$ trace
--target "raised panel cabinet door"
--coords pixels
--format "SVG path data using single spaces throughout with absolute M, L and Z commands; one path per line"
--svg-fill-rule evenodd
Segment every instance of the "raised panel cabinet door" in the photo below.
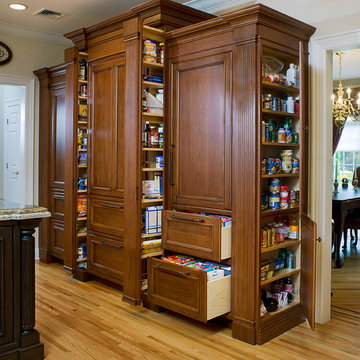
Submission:
M 50 234 L 50 242 L 51 252 L 52 256 L 62 259 L 64 258 L 64 248 L 65 244 L 64 227 L 64 223 L 62 220 L 58 220 L 54 218 L 51 219 Z
M 66 138 L 65 134 L 66 118 L 65 93 L 65 88 L 60 88 L 56 89 L 51 89 L 52 105 L 52 120 L 51 137 L 52 135 L 51 144 L 51 160 L 50 158 L 51 166 L 51 187 L 60 188 L 64 189 L 65 179 L 65 158 Z
M 95 63 L 91 63 L 89 67 L 89 75 L 90 89 L 89 98 L 90 112 L 88 162 L 89 177 L 88 182 L 88 190 L 89 194 L 93 194 L 109 196 L 123 197 L 124 179 L 124 110 L 125 88 L 125 68 L 123 56 L 122 58 L 104 60 Z
M 306 215 L 302 213 L 301 220 L 301 285 L 301 298 L 300 300 L 306 317 L 312 330 L 315 330 L 315 299 L 316 271 L 315 273 L 316 248 L 317 224 Z
M 209 56 L 200 55 L 189 61 L 170 63 L 170 87 L 172 91 L 170 102 L 171 122 L 171 142 L 169 146 L 170 157 L 169 166 L 169 179 L 172 203 L 175 204 L 217 209 L 231 209 L 231 90 L 231 66 L 232 60 L 231 53 L 227 52 Z
M 12 237 L 12 230 L 10 227 L 0 229 L 0 353 L 6 349 L 12 347 L 11 342 L 16 348 L 15 344 L 16 340 L 14 334 L 15 315 L 14 304 L 15 300 L 14 295 L 15 288 L 14 277 L 14 264 L 13 243 L 14 239 Z M 19 323 L 20 319 L 18 319 Z

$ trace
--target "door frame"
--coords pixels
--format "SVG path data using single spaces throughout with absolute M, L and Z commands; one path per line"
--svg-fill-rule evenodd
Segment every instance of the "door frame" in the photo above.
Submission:
M 34 204 L 37 200 L 38 176 L 33 176 L 37 174 L 38 164 L 37 158 L 38 150 L 38 130 L 38 122 L 35 117 L 35 80 L 34 78 L 5 75 L 0 75 L 0 84 L 5 85 L 16 85 L 25 87 L 25 123 L 21 125 L 21 133 L 25 135 L 22 137 L 24 140 L 24 147 L 21 147 L 21 157 L 24 167 L 23 171 L 24 187 L 24 203 L 29 204 Z
M 333 130 L 331 110 L 331 95 L 333 91 L 333 51 L 360 46 L 360 29 L 350 32 L 319 37 L 310 40 L 310 86 L 309 91 L 311 95 L 310 108 L 311 127 L 310 136 L 310 190 L 309 194 L 310 216 L 318 223 L 318 235 L 323 241 L 317 242 L 316 277 L 316 322 L 323 323 L 330 320 L 331 302 L 331 246 L 332 232 L 331 228 L 332 210 L 332 142 Z

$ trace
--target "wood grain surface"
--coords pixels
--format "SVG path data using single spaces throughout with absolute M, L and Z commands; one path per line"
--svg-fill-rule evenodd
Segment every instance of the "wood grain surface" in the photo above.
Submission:
M 71 275 L 63 271 L 61 265 L 55 263 L 49 264 L 37 263 L 36 268 L 37 283 L 36 294 L 36 327 L 45 346 L 45 356 L 47 360 L 71 360 L 174 359 L 188 360 L 217 359 L 300 360 L 314 359 L 319 360 L 352 360 L 359 359 L 360 349 L 359 333 L 360 325 L 360 315 L 333 308 L 331 321 L 326 324 L 319 324 L 316 331 L 312 332 L 306 322 L 261 346 L 253 346 L 232 338 L 231 329 L 210 321 L 207 325 L 168 311 L 156 313 L 140 306 L 136 307 L 121 301 L 121 292 L 104 284 L 94 281 L 83 283 L 74 280 Z M 344 272 L 347 266 L 334 270 Z

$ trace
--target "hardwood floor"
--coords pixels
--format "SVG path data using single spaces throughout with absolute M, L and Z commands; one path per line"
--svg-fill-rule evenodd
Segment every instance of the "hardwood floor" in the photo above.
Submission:
M 134 307 L 121 301 L 121 292 L 96 281 L 82 283 L 72 279 L 71 275 L 63 271 L 59 264 L 47 264 L 36 263 L 36 282 L 37 320 L 36 327 L 40 332 L 47 360 L 101 360 L 142 359 L 217 360 L 215 359 L 302 360 L 313 359 L 317 360 L 360 359 L 360 315 L 347 311 L 343 312 L 336 309 L 332 311 L 332 320 L 326 324 L 318 325 L 316 331 L 312 332 L 307 324 L 303 324 L 271 341 L 261 346 L 252 346 L 232 338 L 230 329 L 211 322 L 207 325 L 197 322 L 167 311 L 159 314 L 141 307 Z
M 332 300 L 332 311 L 347 311 L 351 314 L 357 315 L 360 319 L 360 240 L 358 243 L 356 248 L 349 246 L 349 238 L 348 240 L 347 249 L 342 254 L 344 265 L 341 269 L 332 268 L 332 289 L 333 293 Z

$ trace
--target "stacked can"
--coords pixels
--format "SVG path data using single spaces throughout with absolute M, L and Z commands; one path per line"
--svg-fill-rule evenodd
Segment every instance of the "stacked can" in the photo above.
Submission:
M 280 189 L 280 207 L 281 209 L 285 209 L 289 207 L 289 186 L 287 185 L 285 186 L 281 186 Z
M 299 200 L 299 191 L 290 191 L 290 208 L 294 208 L 298 206 Z
M 299 171 L 299 159 L 297 158 L 293 158 L 292 161 L 292 173 L 298 173 Z
M 292 150 L 283 150 L 280 155 L 282 160 L 282 172 L 285 173 L 291 173 L 292 171 Z
M 270 193 L 269 198 L 269 209 L 279 209 L 280 207 L 280 180 L 277 178 L 273 178 L 272 180 L 271 178 L 269 189 Z

